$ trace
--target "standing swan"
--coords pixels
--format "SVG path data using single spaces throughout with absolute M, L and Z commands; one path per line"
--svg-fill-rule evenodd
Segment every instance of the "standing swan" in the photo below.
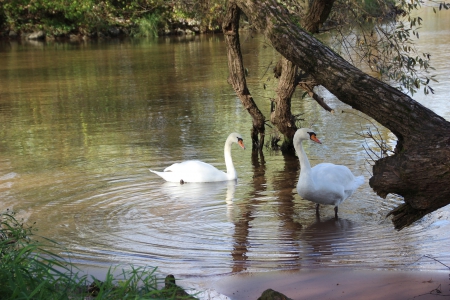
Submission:
M 213 182 L 234 180 L 237 179 L 237 173 L 234 167 L 231 155 L 231 145 L 236 142 L 241 148 L 245 149 L 241 135 L 237 133 L 231 133 L 225 142 L 224 151 L 225 162 L 227 171 L 226 173 L 218 169 L 211 165 L 198 160 L 191 160 L 173 164 L 165 169 L 163 172 L 160 172 L 149 170 L 169 182 L 178 182 L 182 183 L 189 182 Z
M 335 218 L 337 218 L 338 209 L 338 205 L 353 194 L 358 187 L 364 183 L 364 176 L 355 177 L 352 173 L 346 166 L 329 163 L 321 163 L 311 168 L 310 164 L 302 145 L 302 141 L 307 140 L 311 140 L 317 143 L 322 143 L 317 138 L 315 133 L 311 129 L 305 128 L 301 128 L 296 131 L 293 141 L 296 152 L 299 158 L 301 168 L 299 178 L 297 185 L 297 192 L 302 198 L 316 203 L 316 214 L 319 215 L 319 204 L 335 205 Z

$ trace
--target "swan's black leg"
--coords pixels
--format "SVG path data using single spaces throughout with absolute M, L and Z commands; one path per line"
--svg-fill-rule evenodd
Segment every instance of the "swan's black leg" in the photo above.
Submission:
M 316 204 L 316 216 L 320 216 L 319 211 L 319 204 Z
M 335 219 L 339 218 L 338 217 L 338 206 L 335 206 L 334 210 L 335 212 Z

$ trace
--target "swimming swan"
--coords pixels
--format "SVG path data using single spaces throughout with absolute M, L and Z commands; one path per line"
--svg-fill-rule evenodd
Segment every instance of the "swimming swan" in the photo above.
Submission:
M 224 151 L 225 162 L 227 171 L 226 173 L 218 169 L 211 165 L 198 160 L 191 160 L 173 164 L 165 169 L 163 172 L 160 172 L 149 170 L 169 182 L 178 182 L 182 183 L 189 182 L 213 182 L 234 180 L 237 179 L 237 173 L 234 167 L 231 155 L 231 145 L 236 142 L 241 148 L 245 149 L 241 135 L 237 133 L 231 133 L 225 142 Z
M 297 192 L 302 198 L 316 203 L 316 214 L 319 215 L 319 204 L 334 205 L 335 215 L 337 219 L 338 205 L 353 194 L 358 187 L 364 183 L 364 176 L 355 177 L 352 173 L 346 166 L 329 163 L 321 163 L 311 168 L 310 164 L 302 145 L 302 141 L 307 140 L 311 140 L 317 143 L 321 143 L 312 130 L 307 128 L 301 128 L 296 131 L 293 141 L 296 152 L 299 158 L 301 168 L 299 178 L 297 185 Z

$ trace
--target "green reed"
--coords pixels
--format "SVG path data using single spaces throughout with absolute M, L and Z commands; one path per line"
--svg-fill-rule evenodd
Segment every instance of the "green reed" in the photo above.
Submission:
M 137 28 L 136 28 L 132 31 L 132 35 L 136 37 L 158 37 L 158 31 L 160 19 L 159 15 L 155 13 L 156 14 L 149 14 L 137 20 Z

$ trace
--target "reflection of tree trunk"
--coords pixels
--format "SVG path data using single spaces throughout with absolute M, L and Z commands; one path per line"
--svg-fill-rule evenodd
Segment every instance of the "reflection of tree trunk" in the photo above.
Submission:
M 256 105 L 247 87 L 239 39 L 239 26 L 240 10 L 234 3 L 230 2 L 226 15 L 224 17 L 223 26 L 223 30 L 227 47 L 228 65 L 230 74 L 229 75 L 228 81 L 233 87 L 240 100 L 251 116 L 253 121 L 253 126 L 251 134 L 252 140 L 252 148 L 261 150 L 264 143 L 265 129 L 265 118 L 264 116 Z
M 274 195 L 278 202 L 277 206 L 279 219 L 280 219 L 280 229 L 283 233 L 283 240 L 281 241 L 284 245 L 283 250 L 289 242 L 292 246 L 288 248 L 286 253 L 281 252 L 281 254 L 285 254 L 289 257 L 291 257 L 290 267 L 300 268 L 302 260 L 300 255 L 299 244 L 300 237 L 303 227 L 301 223 L 296 219 L 297 213 L 295 210 L 295 201 L 294 201 L 296 193 L 295 189 L 298 179 L 300 165 L 297 157 L 293 155 L 284 155 L 284 168 L 278 175 L 273 177 L 273 187 L 275 192 Z
M 232 273 L 238 273 L 247 270 L 248 247 L 248 243 L 250 227 L 249 223 L 255 218 L 252 215 L 252 211 L 244 211 L 240 217 L 234 223 L 235 227 L 235 231 L 233 235 L 234 244 L 233 245 L 233 249 L 231 253 L 233 260 Z
M 252 151 L 252 162 L 254 175 L 253 176 L 253 192 L 249 195 L 248 199 L 252 199 L 250 203 L 244 203 L 244 205 L 239 205 L 239 210 L 240 214 L 234 223 L 235 227 L 235 231 L 233 235 L 234 243 L 232 252 L 233 262 L 232 272 L 236 273 L 244 271 L 247 269 L 248 247 L 251 223 L 255 218 L 255 209 L 261 201 L 257 198 L 261 197 L 261 191 L 264 190 L 267 185 L 265 174 L 265 163 L 262 151 Z M 258 153 L 260 156 L 260 160 L 258 155 Z
M 399 194 L 404 197 L 405 204 L 397 210 L 393 210 L 393 221 L 396 228 L 400 229 L 419 219 L 424 215 L 450 203 L 450 123 L 396 89 L 366 74 L 350 64 L 294 23 L 287 10 L 275 0 L 256 1 L 234 0 L 251 21 L 272 43 L 273 47 L 285 57 L 314 77 L 318 84 L 322 85 L 345 103 L 368 115 L 392 131 L 398 139 L 395 155 L 378 160 L 374 166 L 370 186 L 383 198 L 389 193 Z

